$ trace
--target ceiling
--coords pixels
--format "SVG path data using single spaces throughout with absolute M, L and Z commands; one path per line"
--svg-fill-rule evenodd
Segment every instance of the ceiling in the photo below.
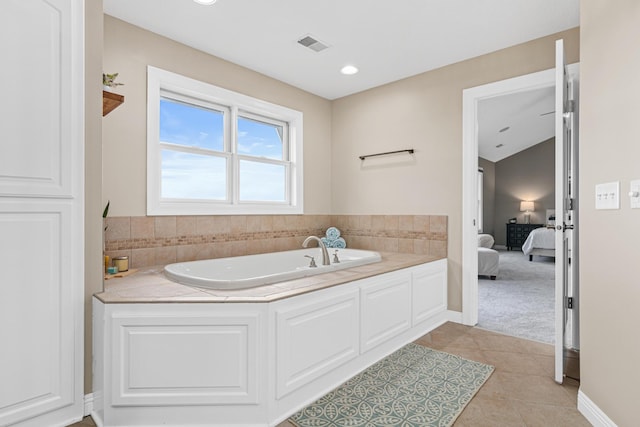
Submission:
M 579 0 L 321 0 L 218 0 L 214 5 L 204 6 L 189 0 L 103 0 L 104 10 L 107 14 L 331 100 L 457 62 L 578 26 L 579 22 Z M 330 47 L 317 53 L 296 41 L 309 34 Z M 346 64 L 356 65 L 361 71 L 354 75 L 343 75 L 338 71 Z
M 549 87 L 496 97 L 479 101 L 478 106 L 478 152 L 479 156 L 492 162 L 496 162 L 553 137 L 555 133 L 555 117 L 552 113 L 555 109 L 555 87 Z
M 140 27 L 261 73 L 322 97 L 332 100 L 457 62 L 579 26 L 579 0 L 344 0 L 218 0 L 214 5 L 204 6 L 189 0 L 103 0 L 105 13 Z M 479 105 L 479 156 L 495 162 L 554 136 L 554 115 L 539 116 L 555 109 L 552 88 L 484 100 Z M 316 52 L 296 42 L 309 35 L 330 47 L 320 52 Z M 360 71 L 354 75 L 342 75 L 339 70 L 346 65 L 356 65 Z M 509 125 L 509 131 L 498 132 Z

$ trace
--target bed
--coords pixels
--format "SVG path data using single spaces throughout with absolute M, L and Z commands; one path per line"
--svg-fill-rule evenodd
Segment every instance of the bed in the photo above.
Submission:
M 555 209 L 546 209 L 546 227 L 534 229 L 529 235 L 522 246 L 522 250 L 524 254 L 529 256 L 529 261 L 532 261 L 534 255 L 553 257 L 555 258 Z
M 532 261 L 534 255 L 553 257 L 555 257 L 555 229 L 550 227 L 543 227 L 532 230 L 522 246 L 523 253 L 529 256 L 529 261 Z

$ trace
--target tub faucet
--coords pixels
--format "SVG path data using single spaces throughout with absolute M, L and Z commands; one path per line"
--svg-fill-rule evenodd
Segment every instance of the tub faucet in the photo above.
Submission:
M 307 248 L 310 241 L 315 240 L 317 241 L 318 245 L 321 249 L 322 253 L 322 265 L 330 265 L 330 260 L 328 252 L 326 247 L 322 240 L 316 236 L 308 236 L 304 241 L 302 245 L 305 248 Z

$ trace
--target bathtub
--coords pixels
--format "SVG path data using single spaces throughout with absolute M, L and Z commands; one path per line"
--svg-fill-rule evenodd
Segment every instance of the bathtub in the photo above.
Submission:
M 185 262 L 171 264 L 164 267 L 164 274 L 171 280 L 185 285 L 218 290 L 231 290 L 251 288 L 274 283 L 353 267 L 378 262 L 382 259 L 380 254 L 372 251 L 352 249 L 337 249 L 338 263 L 334 262 L 335 249 L 328 248 L 331 264 L 322 266 L 322 256 L 320 248 L 309 248 L 305 249 L 253 255 Z M 310 261 L 310 257 L 314 257 L 317 267 L 310 267 Z

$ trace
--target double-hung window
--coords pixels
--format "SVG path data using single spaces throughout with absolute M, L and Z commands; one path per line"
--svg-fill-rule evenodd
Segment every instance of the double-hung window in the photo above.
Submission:
M 147 214 L 152 215 L 257 214 L 302 214 L 302 113 L 149 66 L 148 70 L 147 169 Z

